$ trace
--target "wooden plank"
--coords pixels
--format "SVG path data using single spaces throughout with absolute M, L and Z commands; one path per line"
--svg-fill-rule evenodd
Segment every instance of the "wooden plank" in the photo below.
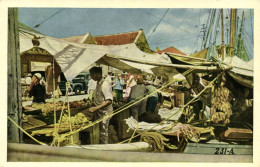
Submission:
M 224 136 L 225 140 L 237 141 L 242 140 L 252 140 L 253 138 L 253 131 L 249 129 L 234 128 L 230 128 L 224 132 Z
M 45 126 L 47 124 L 44 122 L 31 117 L 27 117 L 27 121 L 25 122 L 23 122 L 23 129 L 26 130 L 33 129 L 39 127 Z

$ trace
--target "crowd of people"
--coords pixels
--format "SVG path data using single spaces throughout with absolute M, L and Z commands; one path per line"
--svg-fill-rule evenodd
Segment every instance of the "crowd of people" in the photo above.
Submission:
M 152 113 L 156 112 L 156 108 L 158 103 L 158 94 L 156 90 L 161 86 L 163 81 L 161 77 L 154 77 L 150 75 L 136 75 L 128 73 L 118 74 L 113 73 L 108 71 L 108 75 L 103 79 L 108 82 L 111 87 L 113 94 L 114 92 L 113 100 L 116 101 L 131 102 L 135 103 L 130 108 L 130 115 L 135 119 L 138 121 L 139 116 L 145 113 Z M 96 84 L 96 82 L 91 79 L 89 83 L 89 88 L 88 88 L 91 93 L 92 89 L 94 92 L 94 86 L 91 86 Z M 91 100 L 94 96 L 90 93 L 89 92 L 89 97 Z M 149 97 L 147 98 L 144 97 L 148 95 Z
M 120 101 L 131 104 L 133 105 L 130 108 L 130 114 L 137 122 L 140 115 L 147 113 L 152 113 L 156 112 L 156 108 L 158 101 L 158 97 L 157 88 L 162 85 L 162 81 L 160 77 L 153 78 L 152 76 L 136 75 L 128 73 L 116 74 L 109 71 L 107 76 L 103 78 L 102 68 L 98 67 L 92 67 L 89 71 L 91 79 L 89 80 L 88 87 L 88 98 L 92 101 L 95 106 L 88 109 L 91 112 L 95 112 L 99 119 L 113 112 L 112 103 L 114 101 Z M 25 79 L 27 84 L 31 83 L 28 89 L 30 97 L 33 97 L 33 103 L 45 103 L 46 93 L 46 83 L 44 79 L 40 73 L 35 73 L 34 75 L 28 74 Z M 100 122 L 100 143 L 104 144 L 108 143 L 108 130 L 109 122 L 110 118 L 108 118 Z

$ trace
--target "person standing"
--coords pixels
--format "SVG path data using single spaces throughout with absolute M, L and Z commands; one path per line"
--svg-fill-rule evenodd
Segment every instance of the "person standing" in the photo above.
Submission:
M 117 100 L 121 100 L 123 96 L 123 86 L 125 85 L 125 81 L 124 80 L 121 76 L 121 74 L 118 74 L 116 78 L 115 79 L 114 86 L 114 90 L 116 94 Z
M 128 98 L 130 94 L 131 88 L 137 84 L 135 80 L 134 79 L 134 75 L 131 74 L 128 80 L 127 79 L 126 91 L 125 98 Z
M 147 81 L 146 84 L 146 90 L 148 94 L 149 95 L 149 94 L 153 93 L 151 96 L 150 95 L 149 98 L 147 100 L 146 108 L 146 112 L 155 112 L 156 107 L 158 102 L 158 93 L 156 92 L 155 91 L 158 89 L 154 86 L 153 85 L 152 81 Z M 154 94 L 153 92 L 155 92 Z
M 96 89 L 95 93 L 94 104 L 95 102 L 95 107 L 92 107 L 88 110 L 91 112 L 96 112 L 97 114 L 97 119 L 102 118 L 103 118 L 108 115 L 113 113 L 112 103 L 113 99 L 113 97 L 112 88 L 108 80 L 103 79 L 102 74 L 102 68 L 98 67 L 93 67 L 89 70 L 91 78 L 95 81 L 97 81 Z M 107 144 L 108 142 L 108 130 L 109 122 L 110 118 L 105 118 L 107 119 L 103 119 L 99 124 L 100 132 L 100 144 Z
M 45 103 L 46 93 L 45 83 L 42 79 L 42 77 L 40 73 L 35 73 L 32 78 L 32 81 L 30 86 L 28 90 L 29 92 L 29 97 L 32 97 L 33 95 L 33 101 L 31 102 L 36 103 Z
M 141 77 L 137 79 L 137 85 L 136 85 L 132 87 L 130 92 L 129 99 L 131 101 L 139 100 L 144 97 L 146 92 L 146 88 L 143 84 L 143 78 Z M 142 101 L 136 104 L 131 107 L 130 108 L 130 114 L 134 119 L 138 121 L 138 116 L 143 115 L 141 114 L 145 113 L 146 100 L 142 100 Z

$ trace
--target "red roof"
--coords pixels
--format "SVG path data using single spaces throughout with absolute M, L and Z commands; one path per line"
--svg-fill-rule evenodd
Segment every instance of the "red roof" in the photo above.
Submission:
M 125 33 L 121 34 L 108 35 L 104 36 L 99 36 L 93 37 L 94 39 L 97 43 L 97 45 L 121 45 L 125 44 L 134 43 L 135 40 L 139 32 L 140 31 L 136 31 L 136 32 Z
M 166 52 L 175 54 L 184 55 L 188 55 L 175 48 L 171 46 L 172 47 L 169 47 L 163 50 L 161 50 L 155 51 L 160 54 L 164 52 Z
M 83 35 L 79 36 L 73 36 L 65 38 L 60 38 L 62 39 L 69 42 L 73 42 L 80 43 L 81 39 L 86 35 Z

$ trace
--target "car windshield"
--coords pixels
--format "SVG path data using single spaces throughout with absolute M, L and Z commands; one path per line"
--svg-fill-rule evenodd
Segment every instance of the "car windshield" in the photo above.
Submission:
M 84 75 L 79 75 L 77 76 L 72 80 L 84 80 Z

